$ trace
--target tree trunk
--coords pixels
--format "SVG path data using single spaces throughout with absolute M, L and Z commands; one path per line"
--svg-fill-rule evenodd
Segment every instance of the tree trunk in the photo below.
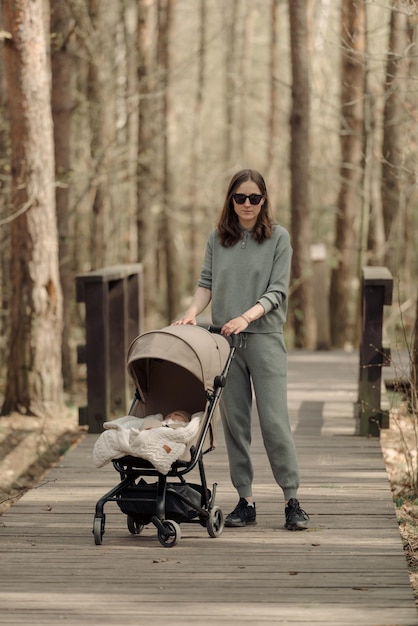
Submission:
M 7 116 L 7 91 L 5 69 L 5 48 L 2 41 L 0 49 L 0 119 L 4 122 L 0 124 L 0 176 L 2 193 L 0 193 L 0 251 L 8 250 L 10 246 L 10 220 L 8 215 L 9 209 L 7 201 L 10 195 L 9 139 L 8 135 Z M 5 338 L 9 336 L 8 319 L 7 312 L 9 308 L 10 284 L 10 260 L 7 254 L 2 253 L 0 256 L 0 337 Z M 0 345 L 0 375 L 3 379 L 5 372 L 6 355 L 5 357 L 5 342 L 1 340 Z M 3 31 L 3 38 L 7 37 L 3 22 L 3 17 L 0 9 L 0 30 Z
M 364 0 L 343 0 L 341 37 L 342 43 L 341 100 L 341 120 L 340 141 L 341 145 L 340 190 L 337 205 L 337 214 L 335 228 L 335 243 L 336 261 L 331 275 L 330 298 L 331 328 L 331 342 L 334 347 L 342 347 L 349 338 L 349 332 L 353 317 L 350 313 L 350 304 L 356 300 L 353 296 L 352 281 L 355 270 L 355 221 L 361 210 L 361 191 L 363 151 L 363 112 L 365 65 L 365 13 Z M 356 313 L 354 307 L 352 313 Z
M 405 119 L 405 104 L 404 99 L 405 85 L 408 74 L 408 60 L 406 56 L 409 42 L 408 33 L 408 17 L 406 12 L 401 11 L 396 8 L 399 1 L 395 0 L 391 15 L 389 44 L 386 69 L 384 116 L 383 123 L 382 168 L 381 188 L 384 229 L 386 238 L 385 263 L 394 275 L 398 275 L 399 267 L 399 256 L 403 247 L 399 245 L 400 239 L 403 235 L 401 225 L 401 194 L 403 174 L 402 169 L 404 156 L 402 127 Z
M 176 251 L 174 241 L 174 219 L 175 213 L 173 205 L 170 142 L 171 99 L 170 80 L 170 36 L 172 25 L 172 16 L 175 0 L 160 0 L 159 23 L 159 51 L 160 55 L 159 64 L 161 75 L 161 83 L 163 90 L 163 115 L 164 125 L 162 129 L 163 137 L 162 157 L 163 167 L 162 202 L 162 207 L 159 238 L 162 244 L 164 270 L 166 285 L 166 321 L 171 322 L 177 314 L 179 309 L 178 286 L 178 279 L 176 261 Z
M 105 220 L 105 206 L 108 195 L 107 184 L 106 151 L 105 153 L 103 136 L 104 128 L 104 114 L 103 109 L 104 105 L 100 81 L 100 76 L 103 72 L 100 58 L 102 51 L 98 42 L 101 24 L 100 15 L 100 0 L 88 0 L 88 9 L 93 35 L 93 39 L 96 43 L 92 48 L 89 55 L 87 90 L 87 96 L 89 107 L 89 126 L 91 137 L 90 144 L 93 178 L 91 182 L 91 208 L 90 246 L 91 264 L 94 269 L 104 266 L 106 257 Z
M 137 217 L 137 179 L 138 157 L 139 123 L 139 117 L 138 113 L 139 105 L 138 56 L 137 40 L 138 36 L 138 16 L 139 8 L 137 0 L 123 0 L 122 8 L 124 20 L 123 43 L 125 47 L 126 63 L 126 87 L 123 95 L 124 115 L 126 115 L 126 126 L 124 135 L 118 143 L 126 144 L 127 156 L 127 190 L 126 195 L 127 199 L 126 222 L 126 238 L 129 250 L 127 262 L 136 262 L 138 258 L 138 232 L 135 226 Z
M 155 326 L 153 316 L 157 309 L 157 281 L 156 262 L 158 246 L 155 225 L 154 207 L 158 205 L 157 192 L 161 177 L 157 138 L 159 131 L 162 115 L 156 93 L 156 38 L 153 34 L 156 29 L 152 26 L 156 20 L 156 0 L 140 0 L 138 7 L 137 45 L 138 67 L 138 87 L 139 91 L 138 116 L 137 196 L 137 217 L 136 221 L 138 245 L 138 260 L 143 264 L 144 290 L 144 312 L 147 326 Z
M 238 72 L 239 79 L 237 89 L 238 104 L 237 109 L 237 118 L 234 125 L 236 130 L 238 121 L 237 147 L 238 161 L 249 162 L 252 158 L 252 145 L 247 145 L 252 138 L 248 138 L 248 119 L 251 114 L 251 110 L 248 104 L 248 99 L 247 95 L 251 90 L 251 66 L 254 55 L 253 51 L 254 37 L 254 23 L 257 10 L 252 2 L 245 5 L 245 9 L 243 30 L 243 34 L 240 38 L 241 48 L 239 55 Z M 237 30 L 235 30 L 235 37 L 237 37 Z
M 46 53 L 45 18 L 43 11 L 43 0 L 4 0 L 3 7 L 6 28 L 13 36 L 6 44 L 7 76 L 10 116 L 12 179 L 12 205 L 16 215 L 11 225 L 11 277 L 13 289 L 10 304 L 11 326 L 6 390 L 2 413 L 16 411 L 32 415 L 51 415 L 62 409 L 63 401 L 61 368 L 62 296 L 58 267 L 58 233 L 55 209 L 53 131 L 50 98 L 49 66 Z
M 271 13 L 271 37 L 270 60 L 270 99 L 269 106 L 268 129 L 267 159 L 266 168 L 267 178 L 270 178 L 275 168 L 275 153 L 277 149 L 278 137 L 278 123 L 279 119 L 278 96 L 278 79 L 279 75 L 278 62 L 279 57 L 278 46 L 278 0 L 272 0 Z
M 225 145 L 224 159 L 226 168 L 228 169 L 232 160 L 233 154 L 234 103 L 235 87 L 235 78 L 234 71 L 236 43 L 236 33 L 237 11 L 238 0 L 233 0 L 227 3 L 225 19 L 226 46 L 225 51 Z
M 359 238 L 362 253 L 366 249 L 366 255 L 360 254 L 358 269 L 359 277 L 363 265 L 382 266 L 384 262 L 385 239 L 381 197 L 381 163 L 378 157 L 379 151 L 378 143 L 379 137 L 377 130 L 379 115 L 378 99 L 372 96 L 372 89 L 366 84 L 365 88 L 368 95 L 364 109 L 364 177 L 363 206 L 364 215 L 368 211 L 367 219 L 363 220 L 363 237 Z
M 293 248 L 292 275 L 290 304 L 296 348 L 316 348 L 316 325 L 311 278 L 310 239 L 311 230 L 310 223 L 309 163 L 310 144 L 309 140 L 310 126 L 310 95 L 309 62 L 307 50 L 307 21 L 305 0 L 289 0 L 290 33 L 292 74 L 292 106 L 290 119 L 291 133 L 290 160 L 291 184 L 291 239 Z
M 415 315 L 415 322 L 413 335 L 413 339 L 412 364 L 411 362 L 412 370 L 412 383 L 413 387 L 412 391 L 414 400 L 414 405 L 415 415 L 417 414 L 418 408 L 418 292 L 417 294 L 416 308 Z
M 198 227 L 201 202 L 201 189 L 200 168 L 202 153 L 202 116 L 205 76 L 205 55 L 206 45 L 205 41 L 206 23 L 206 15 L 207 11 L 206 0 L 200 0 L 199 33 L 199 53 L 197 85 L 194 107 L 191 152 L 190 183 L 190 203 L 188 208 L 189 214 L 189 266 L 187 286 L 187 292 L 190 293 L 194 291 L 196 287 L 196 283 L 199 273 L 199 265 L 201 258 L 201 253 L 198 247 Z
M 53 120 L 55 155 L 55 174 L 57 183 L 55 195 L 59 238 L 59 247 L 60 275 L 63 297 L 62 367 L 64 386 L 65 390 L 70 390 L 72 385 L 72 366 L 70 341 L 74 285 L 73 278 L 71 235 L 69 224 L 69 203 L 71 163 L 71 121 L 74 108 L 74 66 L 70 49 L 74 25 L 67 4 L 52 2 L 51 7 L 51 20 L 50 24 L 51 40 L 51 60 L 52 82 L 51 104 Z

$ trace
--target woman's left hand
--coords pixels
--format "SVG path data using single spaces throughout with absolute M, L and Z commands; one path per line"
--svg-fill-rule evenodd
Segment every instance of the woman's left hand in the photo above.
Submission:
M 229 321 L 222 327 L 221 331 L 223 335 L 228 336 L 242 332 L 248 328 L 248 322 L 241 316 L 234 318 Z

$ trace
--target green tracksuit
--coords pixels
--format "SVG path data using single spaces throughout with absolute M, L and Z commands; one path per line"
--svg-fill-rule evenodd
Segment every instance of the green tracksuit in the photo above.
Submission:
M 240 497 L 252 496 L 253 469 L 250 455 L 252 394 L 254 389 L 264 444 L 275 479 L 282 489 L 286 500 L 296 496 L 299 483 L 297 456 L 289 422 L 287 403 L 287 354 L 283 334 L 283 325 L 286 319 L 288 285 L 292 252 L 288 232 L 282 227 L 274 225 L 272 237 L 259 244 L 252 239 L 251 232 L 243 230 L 243 238 L 231 248 L 221 246 L 216 231 L 210 233 L 206 247 L 205 257 L 198 285 L 212 291 L 212 316 L 214 325 L 221 325 L 251 308 L 257 302 L 261 303 L 266 315 L 250 324 L 243 338 L 242 346 L 237 348 L 220 402 L 220 406 L 229 460 L 231 479 Z

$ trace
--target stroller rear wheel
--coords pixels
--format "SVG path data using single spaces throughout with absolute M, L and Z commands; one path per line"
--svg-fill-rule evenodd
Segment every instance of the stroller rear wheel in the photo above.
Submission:
M 178 523 L 172 520 L 166 520 L 161 522 L 163 529 L 158 529 L 158 538 L 162 546 L 167 547 L 172 547 L 176 545 L 179 541 L 181 537 L 181 532 L 180 527 Z
M 136 521 L 132 516 L 128 515 L 127 518 L 127 525 L 129 532 L 133 535 L 137 535 L 141 533 L 144 528 L 144 525 Z
M 216 506 L 211 509 L 206 525 L 209 536 L 213 538 L 220 536 L 223 531 L 224 525 L 224 516 L 222 511 L 220 507 Z

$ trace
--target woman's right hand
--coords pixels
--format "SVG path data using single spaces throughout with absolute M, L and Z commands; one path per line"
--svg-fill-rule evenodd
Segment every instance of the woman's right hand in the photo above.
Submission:
M 191 315 L 186 312 L 184 316 L 178 320 L 174 321 L 172 325 L 197 325 L 197 321 L 195 316 Z

